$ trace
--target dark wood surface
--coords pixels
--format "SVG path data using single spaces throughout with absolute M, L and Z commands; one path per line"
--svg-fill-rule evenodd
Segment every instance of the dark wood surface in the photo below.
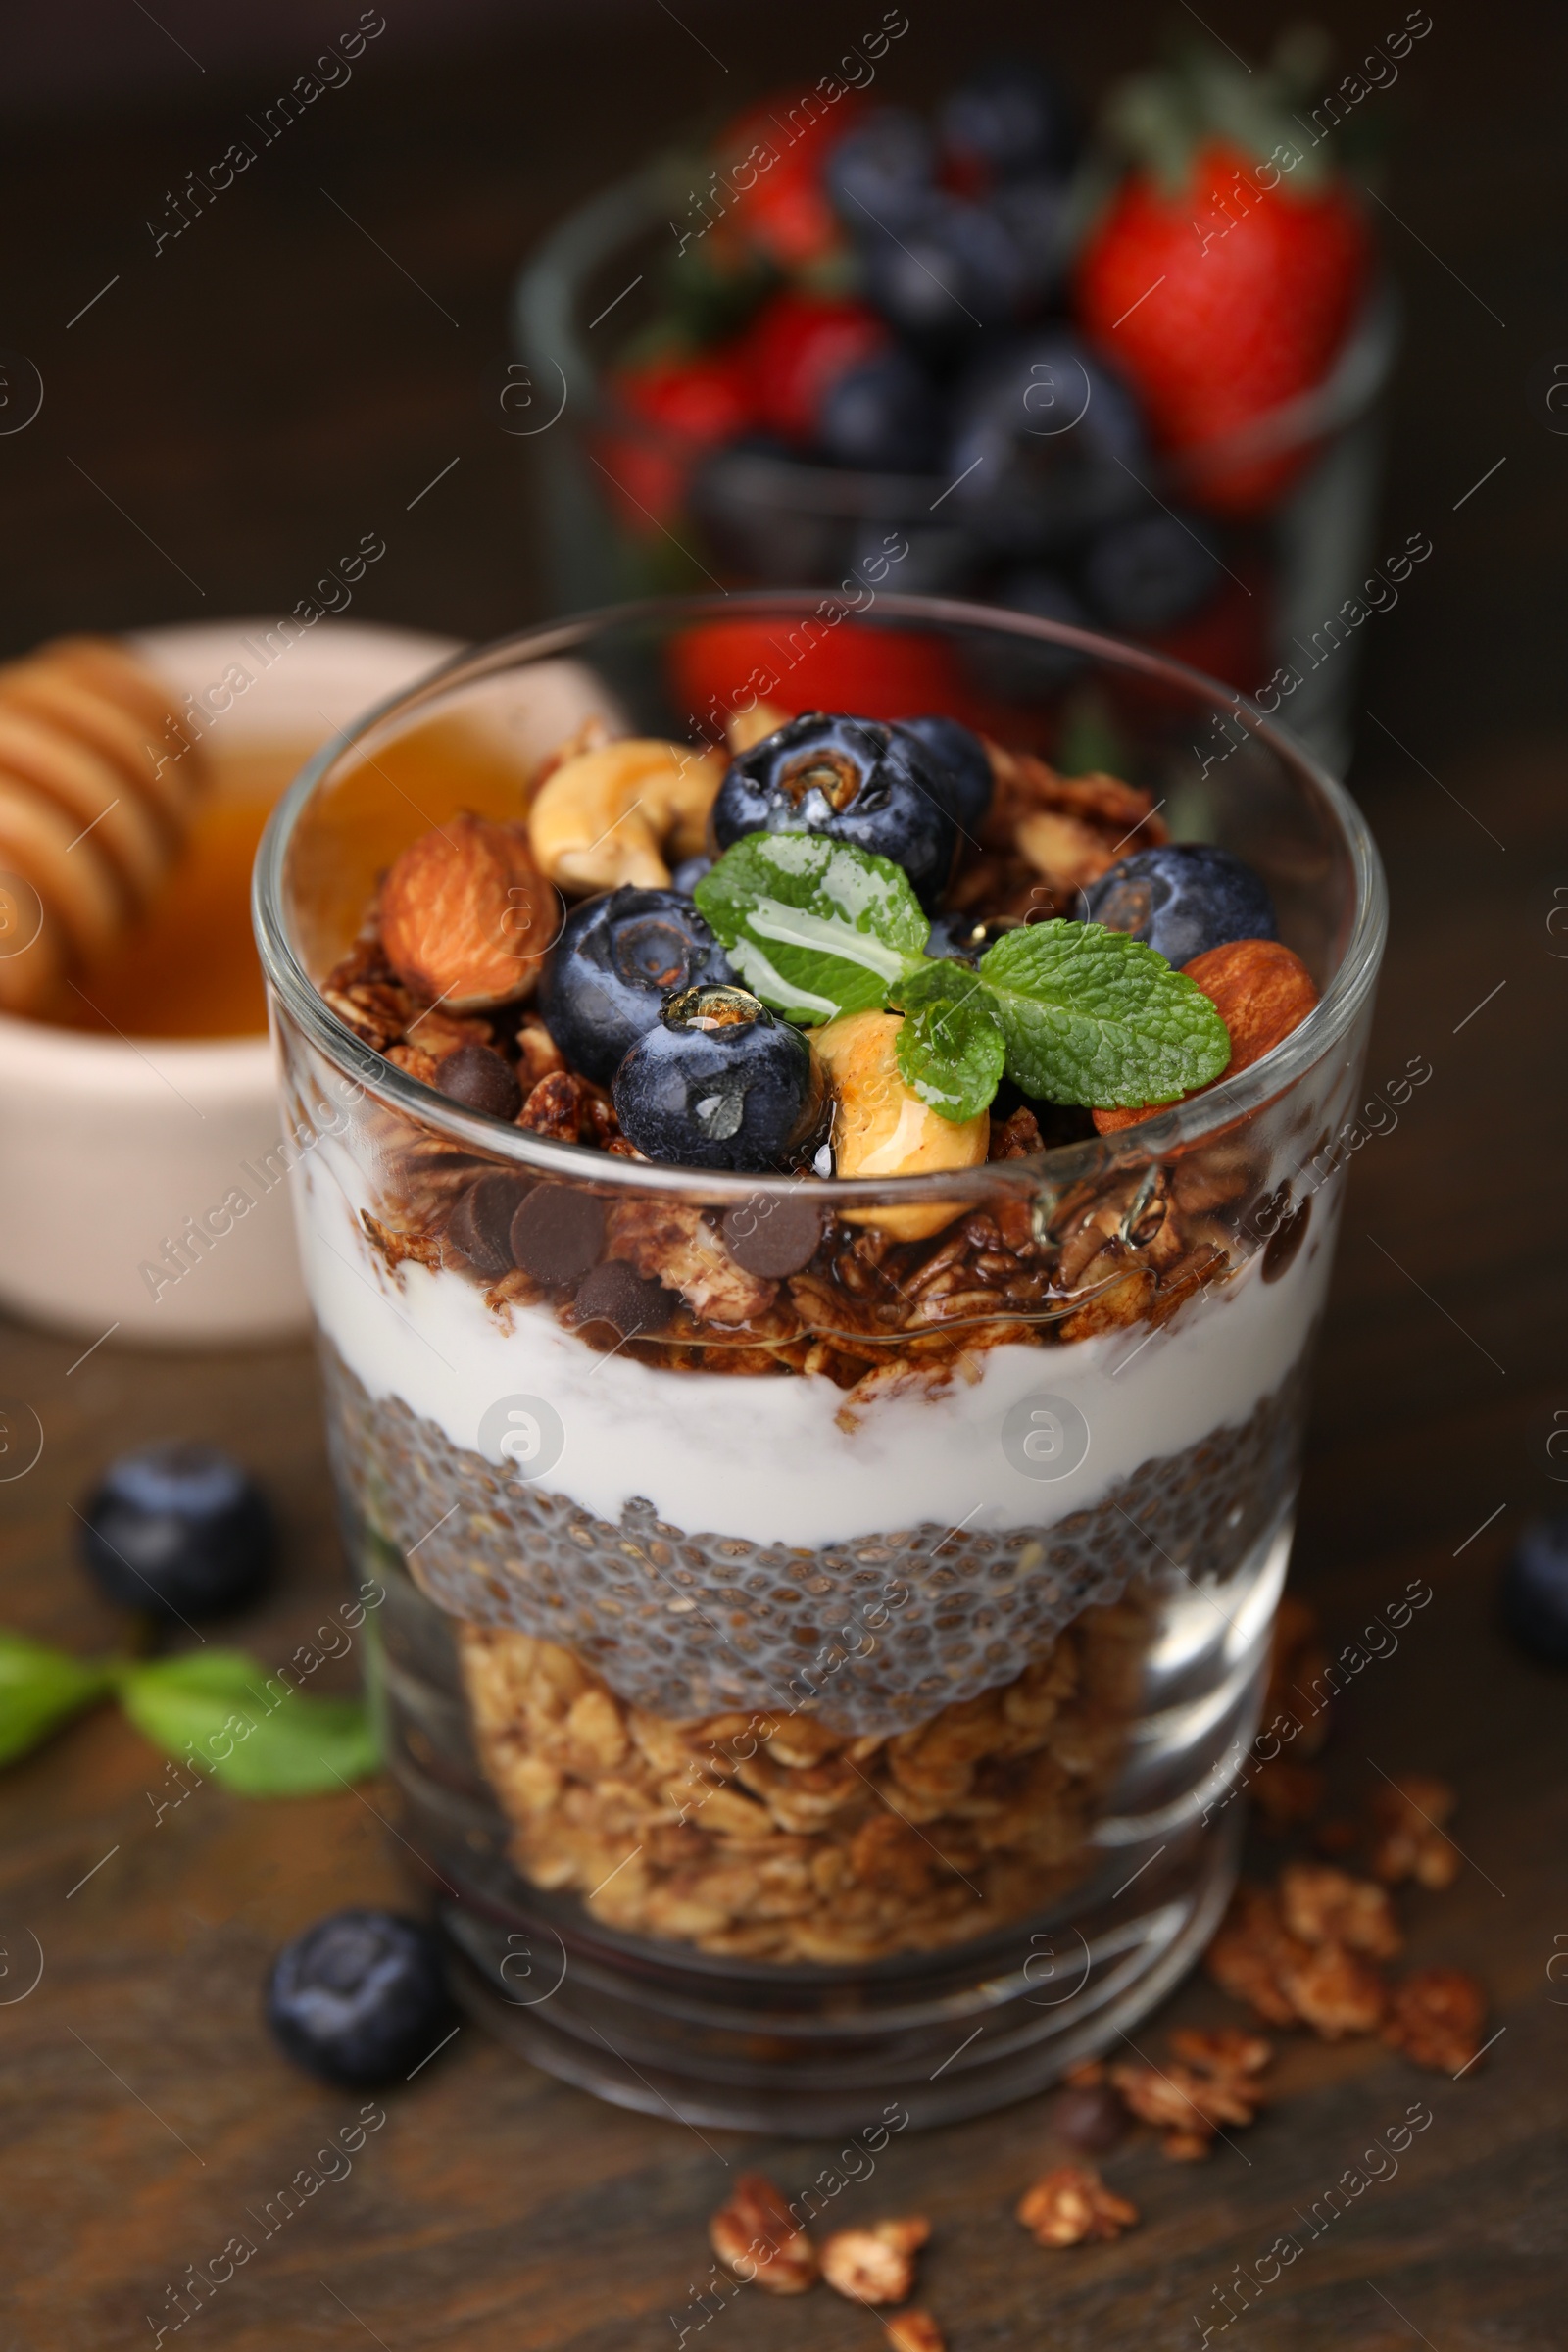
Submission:
M 1560 2342 L 1568 2166 L 1568 1991 L 1546 1974 L 1568 1936 L 1564 1681 L 1515 1655 L 1493 1622 L 1497 1566 L 1523 1521 L 1555 1501 L 1544 1439 L 1568 1393 L 1562 1362 L 1565 949 L 1546 921 L 1568 868 L 1568 710 L 1561 646 L 1568 453 L 1526 401 L 1531 363 L 1568 347 L 1560 252 L 1564 24 L 1542 7 L 1436 16 L 1386 108 L 1395 142 L 1386 229 L 1410 315 L 1391 435 L 1386 535 L 1429 530 L 1436 553 L 1396 612 L 1369 624 L 1356 782 L 1387 858 L 1396 912 L 1369 1078 L 1427 1054 L 1435 1077 L 1355 1162 L 1317 1396 L 1295 1573 L 1338 1646 L 1418 1574 L 1437 1590 L 1394 1658 L 1367 1668 L 1343 1702 L 1329 1763 L 1347 1798 L 1383 1767 L 1434 1769 L 1458 1785 L 1465 1871 L 1451 1891 L 1407 1900 L 1412 1957 L 1474 1970 L 1507 2032 L 1458 2083 L 1369 2045 L 1288 2044 L 1278 2102 L 1232 2152 L 1185 2167 L 1137 2142 L 1108 2161 L 1144 2224 L 1112 2247 L 1039 2253 L 1009 2218 L 1018 2190 L 1054 2155 L 1038 2104 L 891 2147 L 843 2218 L 923 2209 L 937 2225 L 922 2289 L 955 2346 L 1195 2346 L 1222 2288 L 1419 2098 L 1435 2116 L 1398 2170 L 1303 2254 L 1229 2335 L 1264 2347 L 1543 2352 Z M 642 3 L 455 56 L 399 56 L 395 12 L 350 87 L 324 99 L 239 187 L 155 261 L 144 221 L 270 91 L 191 81 L 190 102 L 24 126 L 0 167 L 8 232 L 7 339 L 44 371 L 44 414 L 0 446 L 0 651 L 61 628 L 260 612 L 294 602 L 340 543 L 377 527 L 389 549 L 357 609 L 369 616 L 490 635 L 545 610 L 520 453 L 481 421 L 478 382 L 502 343 L 505 284 L 532 234 L 683 118 L 829 60 L 854 26 L 839 9 L 666 11 Z M 0 2158 L 5 2352 L 66 2352 L 149 2341 L 188 2265 L 205 2266 L 353 2117 L 360 2101 L 307 2084 L 275 2057 L 259 2020 L 259 1982 L 276 1941 L 332 1903 L 400 1894 L 387 1793 L 250 1804 L 207 1787 L 156 1823 L 162 1760 L 106 1712 L 0 1780 Z M 834 2150 L 707 2133 L 617 2112 L 545 2080 L 466 2027 L 354 2157 L 179 2332 L 222 2352 L 364 2343 L 600 2352 L 673 2343 L 708 2266 L 704 2222 L 744 2158 L 799 2189 Z M 37 1469 L 0 1492 L 0 1621 L 85 1650 L 117 1637 L 73 1561 L 71 1506 L 112 1451 L 173 1432 L 229 1445 L 270 1483 L 287 1528 L 281 1586 L 236 1632 L 262 1658 L 283 1658 L 337 1595 L 338 1561 L 307 1351 L 144 1356 L 0 1327 L 0 1393 L 29 1401 L 47 1433 Z M 690 2342 L 873 2347 L 876 2323 L 822 2290 L 801 2305 L 745 2296 Z M 1160 19 L 1143 5 L 1099 11 L 1063 40 L 1085 86 L 1143 53 Z M 913 7 L 896 82 L 920 97 L 966 52 L 968 12 Z M 1274 13 L 1232 5 L 1208 22 L 1255 58 Z M 1138 2037 L 1224 2007 L 1194 1982 Z M 1391 28 L 1403 13 L 1334 9 L 1350 45 Z M 428 299 L 321 199 L 324 186 L 428 292 Z M 410 514 L 407 502 L 456 454 L 463 464 Z M 122 280 L 69 332 L 64 323 L 117 270 Z

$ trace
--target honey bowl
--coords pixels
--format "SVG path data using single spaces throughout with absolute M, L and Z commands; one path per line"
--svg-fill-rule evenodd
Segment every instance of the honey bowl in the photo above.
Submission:
M 403 691 L 458 650 L 448 638 L 327 618 L 305 632 L 294 622 L 225 622 L 146 632 L 122 641 L 169 704 L 165 742 L 148 748 L 148 776 L 207 774 L 182 820 L 183 844 L 142 895 L 132 919 L 100 919 L 77 877 L 87 861 L 56 862 L 85 903 L 77 928 L 98 920 L 93 950 L 36 990 L 0 989 L 0 1004 L 29 1004 L 0 1016 L 0 1305 L 30 1320 L 87 1338 L 192 1346 L 267 1342 L 297 1334 L 308 1318 L 298 1268 L 265 995 L 249 923 L 250 872 L 260 832 L 281 788 L 329 736 L 385 697 Z M 41 917 L 24 867 L 0 922 L 0 956 L 20 961 Z M 129 791 L 118 810 L 106 805 L 97 826 L 119 826 L 122 867 L 142 817 Z M 139 731 L 157 735 L 151 710 Z

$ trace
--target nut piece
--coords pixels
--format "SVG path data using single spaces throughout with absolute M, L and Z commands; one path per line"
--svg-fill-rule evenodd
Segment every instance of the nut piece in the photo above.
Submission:
M 463 812 L 411 843 L 395 861 L 383 884 L 379 906 L 382 949 L 401 982 L 427 1004 L 439 1000 L 449 1012 L 513 1002 L 532 989 L 555 928 L 555 897 L 536 869 L 521 829 Z
M 833 1137 L 836 1172 L 843 1177 L 890 1177 L 964 1169 L 985 1163 L 989 1141 L 989 1111 L 959 1124 L 942 1118 L 905 1084 L 895 1056 L 901 1017 L 887 1012 L 865 1011 L 841 1017 L 815 1033 L 812 1048 L 828 1072 L 836 1099 Z M 844 1211 L 845 1222 L 875 1225 L 901 1242 L 932 1237 L 964 1211 L 964 1201 L 937 1201 L 929 1205 Z
M 1404 2052 L 1415 2064 L 1455 2074 L 1470 2064 L 1479 2053 L 1486 2013 L 1485 1991 L 1475 1979 L 1455 1969 L 1434 1967 L 1414 1972 L 1395 1987 L 1383 2033 L 1384 2040 Z
M 1316 987 L 1300 958 L 1277 940 L 1235 941 L 1202 953 L 1182 969 L 1209 998 L 1224 1020 L 1232 1042 L 1232 1056 L 1221 1077 L 1234 1075 L 1251 1065 L 1284 1040 L 1310 1013 L 1318 1000 Z
M 1057 2168 L 1040 2177 L 1026 2192 L 1016 2208 L 1016 2217 L 1043 2247 L 1064 2247 L 1091 2240 L 1111 2240 L 1140 2220 L 1136 2207 L 1105 2187 L 1097 2170 L 1069 2165 Z
M 875 2305 L 903 2302 L 913 2289 L 914 2255 L 930 2236 L 930 2224 L 923 2216 L 884 2221 L 866 2228 L 843 2230 L 830 2237 L 822 2249 L 821 2275 L 826 2283 L 847 2298 Z
M 1232 1053 L 1225 1069 L 1208 1085 L 1216 1085 L 1250 1066 L 1284 1040 L 1312 1010 L 1318 1000 L 1316 987 L 1300 958 L 1279 941 L 1251 940 L 1227 943 L 1203 953 L 1182 968 L 1218 1009 L 1231 1037 Z M 1166 1104 L 1133 1109 L 1095 1110 L 1095 1127 L 1100 1134 L 1119 1131 L 1170 1106 Z
M 1392 1958 L 1402 1948 L 1402 1940 L 1386 1889 L 1369 1881 L 1356 1879 L 1331 1865 L 1298 1862 L 1289 1865 L 1280 1876 L 1280 1898 L 1287 1931 L 1313 1945 L 1336 1942 L 1376 1959 Z
M 1385 1981 L 1367 1960 L 1338 1943 L 1325 1942 L 1307 1950 L 1304 1958 L 1286 1960 L 1278 1970 L 1278 1984 L 1297 2015 L 1324 2039 L 1375 2032 L 1383 2018 L 1388 1998 Z
M 1370 1859 L 1374 1877 L 1392 1886 L 1413 1877 L 1423 1886 L 1438 1890 L 1451 1885 L 1461 1866 L 1461 1856 L 1442 1828 L 1455 1808 L 1455 1791 L 1442 1781 L 1426 1775 L 1406 1774 L 1398 1783 L 1381 1788 L 1373 1797 L 1372 1812 L 1380 1833 Z
M 890 2352 L 946 2352 L 946 2339 L 931 2314 L 921 2308 L 912 2308 L 896 2315 L 886 2323 L 886 2342 Z
M 665 887 L 670 879 L 666 852 L 677 860 L 703 852 L 708 813 L 728 765 L 725 754 L 653 739 L 628 738 L 577 754 L 553 770 L 539 789 L 529 811 L 528 828 L 533 854 L 546 878 L 577 893 L 597 892 L 627 884 L 648 888 Z
M 710 2222 L 710 2239 L 715 2253 L 734 2276 L 774 2295 L 797 2294 L 810 2287 L 818 2275 L 817 2257 L 805 2230 L 798 2226 L 778 2186 L 763 2174 L 752 2172 L 738 2177 L 729 2201 L 714 2213 Z

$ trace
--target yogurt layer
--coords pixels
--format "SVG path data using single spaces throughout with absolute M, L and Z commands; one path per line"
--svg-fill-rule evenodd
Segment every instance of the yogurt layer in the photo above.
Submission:
M 1308 1241 L 1279 1282 L 1262 1282 L 1262 1252 L 1154 1332 L 1144 1325 L 1060 1347 L 1000 1346 L 959 1363 L 947 1387 L 881 1396 L 845 1428 L 846 1393 L 823 1375 L 738 1376 L 665 1369 L 590 1348 L 542 1306 L 514 1306 L 498 1316 L 464 1274 L 406 1262 L 390 1275 L 358 1227 L 342 1162 L 310 1172 L 298 1218 L 306 1282 L 319 1324 L 373 1399 L 394 1396 L 440 1427 L 452 1445 L 500 1465 L 509 1403 L 526 1414 L 537 1399 L 560 1419 L 561 1444 L 540 1448 L 539 1483 L 612 1524 L 634 1496 L 680 1529 L 815 1548 L 929 1522 L 989 1532 L 1040 1526 L 1089 1507 L 1150 1458 L 1176 1455 L 1216 1429 L 1242 1423 L 1292 1370 L 1322 1305 L 1332 1254 L 1330 1197 L 1320 1192 Z

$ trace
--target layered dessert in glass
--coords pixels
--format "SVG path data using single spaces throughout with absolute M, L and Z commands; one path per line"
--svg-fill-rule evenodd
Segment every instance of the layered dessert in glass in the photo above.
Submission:
M 919 2121 L 977 2111 L 1048 2080 L 1153 2002 L 1206 1939 L 1230 1889 L 1237 1808 L 1223 1802 L 1250 1741 L 1290 1539 L 1309 1353 L 1321 1314 L 1384 913 L 1375 853 L 1344 793 L 1232 697 L 1149 657 L 1087 638 L 1117 770 L 1063 773 L 1047 625 L 918 599 L 883 600 L 873 629 L 822 599 L 776 597 L 745 610 L 780 651 L 760 676 L 730 599 L 632 608 L 539 631 L 454 664 L 307 770 L 271 829 L 257 878 L 306 1274 L 319 1332 L 334 1471 L 356 1558 L 387 1585 L 378 1687 L 405 1824 L 451 1936 L 464 1995 L 539 2063 L 621 2102 L 721 2122 L 836 2129 L 895 2093 Z M 828 710 L 820 643 L 789 662 L 812 613 L 838 667 Z M 1005 636 L 1010 701 L 986 699 Z

